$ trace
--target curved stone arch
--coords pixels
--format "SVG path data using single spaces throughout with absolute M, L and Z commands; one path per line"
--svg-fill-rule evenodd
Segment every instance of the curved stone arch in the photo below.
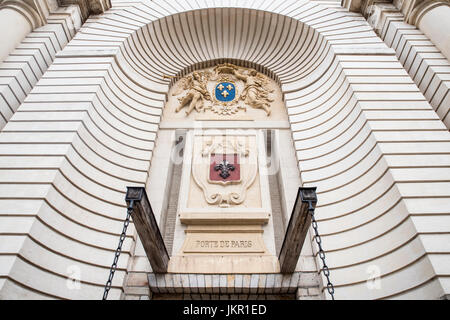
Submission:
M 161 113 L 170 81 L 151 81 L 131 67 L 132 44 L 138 44 L 150 22 L 188 9 L 170 7 L 168 2 L 156 1 L 149 4 L 125 4 L 89 21 L 58 57 L 0 135 L 18 155 L 34 155 L 40 166 L 48 169 L 38 177 L 33 169 L 25 170 L 21 182 L 21 193 L 30 198 L 41 195 L 39 199 L 24 202 L 32 214 L 22 232 L 24 240 L 11 255 L 15 257 L 0 292 L 6 296 L 25 292 L 30 295 L 66 298 L 97 298 L 101 296 L 124 216 L 124 192 L 127 185 L 145 185 Z M 319 66 L 323 71 L 320 76 L 297 73 L 296 81 L 273 70 L 280 80 L 286 103 L 303 183 L 318 186 L 319 200 L 317 214 L 338 298 L 376 298 L 429 295 L 437 296 L 442 292 L 441 281 L 436 275 L 431 260 L 418 235 L 418 224 L 410 218 L 412 212 L 410 199 L 414 197 L 401 175 L 408 170 L 415 181 L 427 181 L 415 169 L 413 158 L 394 156 L 411 151 L 403 145 L 401 134 L 392 141 L 382 133 L 389 129 L 378 125 L 386 114 L 393 120 L 385 125 L 397 127 L 413 112 L 415 119 L 431 121 L 438 128 L 432 133 L 424 132 L 414 140 L 434 158 L 427 158 L 428 166 L 440 166 L 432 144 L 421 146 L 423 139 L 448 140 L 448 132 L 439 126 L 439 120 L 413 84 L 407 79 L 392 50 L 388 49 L 359 15 L 313 3 L 284 2 L 275 12 L 302 21 L 324 37 L 326 54 Z M 133 238 L 128 236 L 110 297 L 118 298 L 122 289 L 124 276 L 128 269 L 126 257 L 132 252 Z M 82 272 L 82 290 L 66 290 L 67 272 L 65 266 L 78 264 Z M 380 271 L 382 290 L 369 290 L 366 285 L 368 267 L 374 265 L 389 266 Z M 50 132 L 31 139 L 53 157 L 39 158 L 33 145 L 26 145 L 17 131 Z M 392 100 L 371 94 L 372 86 L 387 84 L 390 88 L 381 90 L 388 96 L 393 92 L 401 97 Z M 157 75 L 170 71 L 176 74 L 189 66 L 178 61 L 175 69 L 160 63 L 155 71 Z M 271 2 L 259 2 L 259 9 L 270 11 Z M 32 271 L 43 276 L 30 279 L 22 275 Z M 418 124 L 408 123 L 401 129 L 414 131 Z M 417 101 L 411 110 L 403 106 L 404 101 Z M 422 273 L 410 282 L 401 280 L 413 274 Z M 429 202 L 430 206 L 439 210 L 439 204 Z M 62 120 L 60 127 L 53 124 L 55 120 Z M 52 143 L 56 140 L 64 142 L 59 145 Z M 4 207 L 12 206 L 5 199 Z M 162 56 L 165 51 L 153 51 Z M 16 190 L 13 184 L 8 192 Z M 405 164 L 410 158 L 413 164 Z M 148 271 L 147 265 L 140 271 Z M 34 186 L 41 184 L 39 191 Z
M 168 90 L 166 84 L 170 85 L 187 71 L 205 67 L 215 61 L 229 61 L 244 66 L 252 66 L 273 79 L 283 87 L 285 92 L 293 90 L 292 85 L 305 87 L 318 80 L 328 67 L 333 57 L 330 47 L 319 34 L 300 22 L 286 17 L 284 19 L 296 24 L 297 30 L 290 39 L 297 45 L 286 54 L 279 54 L 280 58 L 286 56 L 291 58 L 288 62 L 277 65 L 265 65 L 263 61 L 246 60 L 248 53 L 240 55 L 223 53 L 216 57 L 212 56 L 204 57 L 200 60 L 193 60 L 180 62 L 175 69 L 163 68 L 166 61 L 159 61 L 159 64 L 153 65 L 149 62 L 157 62 L 157 55 L 169 57 L 174 54 L 170 49 L 174 44 L 162 46 L 156 35 L 151 36 L 148 32 L 149 25 L 162 24 L 161 20 L 167 20 L 172 18 L 166 17 L 150 23 L 126 39 L 115 57 L 117 63 L 126 76 L 139 86 L 163 94 Z M 300 67 L 290 68 L 293 63 L 296 54 L 305 59 Z M 180 50 L 184 52 L 195 49 L 186 42 Z M 211 51 L 211 39 L 209 44 L 203 43 L 198 46 Z M 271 60 L 275 60 L 273 56 L 277 54 L 273 47 L 271 52 L 262 57 L 272 56 Z M 163 75 L 175 75 L 175 79 L 168 81 L 164 80 Z M 271 17 L 275 14 L 254 11 L 254 13 Z M 199 10 L 175 15 L 180 16 L 191 14 L 196 14 Z M 304 44 L 312 47 L 308 50 L 298 44 Z M 159 45 L 151 49 L 149 43 Z M 284 29 L 284 35 L 288 34 L 290 30 Z M 233 47 L 240 46 L 238 42 Z M 234 9 L 222 9 L 229 11 Z M 246 10 L 247 14 L 252 11 Z M 224 47 L 228 45 L 220 44 Z
M 224 59 L 243 62 L 243 66 L 250 63 L 261 66 L 261 71 L 272 70 L 267 75 L 278 79 L 282 87 L 304 78 L 313 72 L 315 79 L 309 80 L 312 82 L 322 75 L 310 66 L 321 66 L 329 47 L 319 33 L 300 21 L 273 13 L 247 9 L 240 9 L 239 13 L 234 16 L 234 24 L 230 33 L 244 34 L 253 31 L 244 39 L 230 39 L 220 38 L 216 35 L 227 27 L 227 20 L 235 14 L 235 8 L 219 8 L 215 10 L 216 16 L 214 25 L 209 28 L 209 37 L 203 29 L 193 36 L 190 32 L 195 26 L 194 21 L 199 21 L 202 16 L 208 17 L 208 9 L 190 11 L 159 19 L 148 24 L 137 33 L 133 33 L 124 43 L 120 51 L 127 64 L 130 78 L 139 78 L 140 82 L 145 84 L 145 79 L 152 80 L 157 83 L 163 83 L 161 74 L 179 75 L 181 70 L 198 66 L 203 66 L 209 61 Z M 267 29 L 261 31 L 259 37 L 256 30 L 270 24 L 274 19 L 277 27 L 272 33 Z M 288 46 L 279 44 L 275 38 L 284 39 Z M 186 39 L 190 36 L 197 41 L 181 41 L 180 38 Z M 253 44 L 261 39 L 263 32 L 262 46 Z M 205 54 L 195 56 L 201 49 Z M 175 23 L 183 25 L 178 30 Z M 243 50 L 235 50 L 236 47 L 243 47 Z M 178 34 L 184 30 L 188 32 Z M 284 56 L 290 59 L 283 60 Z M 290 43 L 295 44 L 289 48 Z M 249 21 L 246 26 L 244 21 Z
M 68 50 L 89 50 L 120 51 L 130 65 L 136 70 L 142 69 L 141 75 L 152 76 L 164 74 L 175 74 L 181 69 L 199 62 L 222 58 L 230 58 L 248 61 L 257 61 L 262 50 L 248 50 L 248 45 L 259 41 L 244 41 L 243 50 L 236 50 L 243 42 L 239 41 L 231 46 L 220 46 L 212 32 L 208 35 L 204 25 L 198 25 L 199 19 L 193 21 L 192 16 L 204 15 L 207 19 L 209 11 L 226 12 L 230 15 L 239 10 L 238 19 L 242 19 L 245 14 L 251 22 L 244 27 L 255 32 L 253 27 L 257 18 L 281 19 L 282 24 L 276 23 L 275 34 L 279 25 L 284 26 L 283 36 L 289 35 L 290 30 L 286 30 L 286 23 L 292 24 L 301 32 L 300 36 L 294 33 L 290 37 L 301 41 L 293 46 L 298 52 L 301 43 L 306 45 L 300 53 L 314 54 L 316 49 L 325 43 L 338 50 L 348 50 L 351 44 L 353 51 L 368 52 L 381 51 L 386 48 L 369 27 L 363 18 L 358 15 L 307 1 L 303 2 L 289 3 L 292 7 L 279 6 L 271 10 L 271 3 L 267 2 L 251 3 L 230 1 L 230 8 L 223 4 L 216 8 L 214 2 L 208 2 L 209 7 L 190 7 L 195 3 L 185 4 L 189 7 L 175 9 L 169 2 L 159 1 L 150 4 L 134 4 L 95 21 L 79 33 L 69 45 Z M 285 92 L 290 90 L 288 84 L 293 77 L 297 83 L 302 76 L 295 73 L 296 69 L 303 66 L 290 64 L 278 66 L 281 80 L 283 73 L 287 73 L 291 78 L 287 77 L 282 85 L 286 86 Z M 116 37 L 113 42 L 114 33 L 110 31 L 110 36 L 105 36 L 104 32 L 119 17 L 125 20 L 131 27 L 120 29 L 121 36 Z M 189 32 L 181 35 L 186 39 L 192 35 L 206 47 L 192 46 L 192 41 L 182 42 L 176 24 L 183 24 Z M 274 48 L 283 49 L 273 45 L 278 40 L 272 35 L 268 43 L 260 40 L 261 44 L 272 45 L 268 54 L 273 54 Z M 191 50 L 195 61 L 185 57 L 180 58 L 175 54 Z M 312 57 L 316 63 L 319 57 L 300 56 L 303 63 L 308 63 Z M 275 69 L 275 68 L 261 60 L 260 64 Z M 165 83 L 160 77 L 154 81 L 159 84 Z M 165 54 L 173 57 L 169 64 Z M 154 57 L 148 61 L 136 62 L 140 59 L 148 60 L 150 56 Z M 176 49 L 179 44 L 184 45 L 182 49 Z M 310 45 L 314 46 L 314 50 L 307 50 Z M 142 50 L 146 55 L 137 56 Z M 258 49 L 261 45 L 252 47 Z M 225 52 L 229 47 L 231 52 Z M 243 27 L 234 25 L 233 28 Z M 134 54 L 128 50 L 135 50 Z M 244 39 L 249 40 L 251 35 Z

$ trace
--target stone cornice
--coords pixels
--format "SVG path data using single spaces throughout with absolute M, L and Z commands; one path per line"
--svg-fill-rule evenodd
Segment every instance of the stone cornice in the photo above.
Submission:
M 6 0 L 2 1 L 0 0 L 0 8 L 9 8 L 18 12 L 24 16 L 29 22 L 33 30 L 46 24 L 49 16 L 54 11 L 56 6 L 65 7 L 72 5 L 77 5 L 80 9 L 82 20 L 85 21 L 89 16 L 93 14 L 95 15 L 100 14 L 111 8 L 111 0 L 34 0 Z
M 111 0 L 58 0 L 58 3 L 60 6 L 79 5 L 83 20 L 86 20 L 91 14 L 95 15 L 100 14 L 108 10 L 111 6 Z
M 372 16 L 374 12 L 374 6 L 387 5 L 391 5 L 397 9 L 404 17 L 404 21 L 417 27 L 422 17 L 430 10 L 436 7 L 444 5 L 450 6 L 450 0 L 342 0 L 341 5 L 349 10 L 348 11 L 361 13 L 366 19 Z

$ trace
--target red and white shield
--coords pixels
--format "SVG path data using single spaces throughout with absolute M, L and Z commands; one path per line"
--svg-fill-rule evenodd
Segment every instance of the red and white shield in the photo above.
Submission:
M 240 175 L 240 171 L 239 154 L 236 153 L 226 154 L 211 153 L 210 156 L 209 181 L 214 182 L 219 182 L 223 183 L 232 182 L 239 182 L 241 179 Z

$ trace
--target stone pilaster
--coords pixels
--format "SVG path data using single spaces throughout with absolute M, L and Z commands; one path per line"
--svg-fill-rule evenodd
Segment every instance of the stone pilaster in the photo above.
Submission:
M 110 0 L 75 0 L 61 1 L 51 0 L 29 1 L 7 0 L 0 3 L 0 30 L 9 30 L 2 39 L 2 44 L 0 48 L 0 74 L 2 81 L 0 88 L 0 130 L 5 125 L 34 86 L 53 61 L 57 52 L 63 49 L 66 44 L 72 39 L 85 20 L 92 14 L 100 14 L 107 10 L 111 7 Z
M 450 104 L 450 87 L 447 76 L 450 69 L 449 53 L 443 52 L 447 46 L 443 34 L 439 35 L 440 30 L 449 30 L 445 23 L 450 23 L 450 9 L 448 1 L 421 1 L 413 2 L 409 1 L 371 0 L 361 1 L 361 5 L 357 9 L 367 20 L 379 37 L 390 47 L 395 50 L 397 57 L 445 125 L 450 128 L 449 108 Z M 429 20 L 439 9 L 444 9 L 449 11 L 448 17 L 434 18 L 431 24 Z M 437 20 L 441 24 L 440 28 L 436 28 Z M 444 11 L 440 10 L 440 15 L 445 15 Z

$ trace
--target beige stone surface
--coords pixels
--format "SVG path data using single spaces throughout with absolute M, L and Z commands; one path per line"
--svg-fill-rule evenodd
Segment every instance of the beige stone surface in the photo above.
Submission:
M 214 210 L 213 207 L 219 206 L 225 213 L 227 208 L 262 208 L 260 176 L 258 168 L 258 149 L 256 136 L 237 136 L 230 132 L 231 136 L 225 132 L 225 136 L 219 135 L 203 135 L 194 137 L 192 153 L 191 169 L 187 168 L 191 173 L 189 184 L 187 207 L 192 210 L 203 208 Z M 240 168 L 240 177 L 239 181 L 226 184 L 210 180 L 210 153 L 223 154 L 237 154 Z M 222 201 L 217 202 L 213 196 L 220 195 Z
M 232 253 L 237 254 L 241 253 L 244 254 L 250 253 L 267 254 L 267 250 L 264 244 L 262 236 L 263 231 L 260 226 L 247 226 L 242 224 L 225 226 L 221 224 L 216 226 L 204 225 L 199 226 L 193 225 L 188 226 L 186 230 L 187 237 L 181 250 L 181 254 L 208 254 L 212 255 L 221 254 L 228 254 Z
M 431 2 L 413 3 L 404 1 L 402 9 L 394 4 L 374 4 L 369 20 L 385 43 L 395 50 L 397 57 L 435 111 L 446 127 L 450 127 L 449 107 L 450 91 L 448 80 L 448 75 L 450 63 L 445 47 L 448 43 L 448 35 L 442 31 L 448 29 L 447 23 L 450 10 L 446 3 Z M 413 22 L 416 26 L 409 24 Z M 412 10 L 415 5 L 416 9 Z
M 42 22 L 34 21 L 38 17 L 33 17 L 33 9 L 19 6 L 13 2 L 9 3 L 10 7 L 4 7 L 0 10 L 1 20 L 1 29 L 9 29 L 0 48 L 0 91 L 1 95 L 0 102 L 0 129 L 5 125 L 43 74 L 52 63 L 56 54 L 70 41 L 81 25 L 81 19 L 79 9 L 74 5 L 70 5 L 64 8 L 58 8 L 57 3 L 49 9 L 45 1 L 32 4 L 40 7 L 39 14 L 44 16 L 38 19 L 46 20 L 47 24 L 40 26 Z
M 248 265 L 244 262 L 246 257 L 251 260 L 255 254 L 270 255 L 264 242 L 268 241 L 273 248 L 273 232 L 268 232 L 263 239 L 263 232 L 272 229 L 272 223 L 267 175 L 261 173 L 264 146 L 261 142 L 261 134 L 254 130 L 245 131 L 235 130 L 226 130 L 218 131 L 210 130 L 203 132 L 198 130 L 193 132 L 188 132 L 184 153 L 184 161 L 177 215 L 179 223 L 189 225 L 184 229 L 185 236 L 180 237 L 182 233 L 176 233 L 174 241 L 179 244 L 174 247 L 174 255 L 169 263 L 169 269 L 178 272 L 202 273 L 208 269 L 223 273 L 246 272 Z M 239 181 L 231 183 L 217 183 L 209 179 L 210 163 L 210 153 L 235 153 L 239 155 L 240 175 Z M 264 262 L 260 267 L 255 265 L 254 269 L 260 272 L 273 272 L 274 268 Z M 224 254 L 228 255 L 226 262 L 219 260 L 214 261 L 214 255 L 218 258 Z M 214 202 L 213 195 L 220 194 L 224 201 Z M 262 229 L 261 226 L 269 223 L 271 227 Z M 232 194 L 234 198 L 229 199 L 228 194 Z M 277 259 L 272 255 L 270 259 Z M 263 258 L 265 262 L 269 257 Z
M 280 271 L 278 259 L 276 257 L 267 255 L 260 256 L 256 254 L 254 255 L 243 254 L 237 255 L 229 254 L 225 254 L 217 256 L 213 255 L 196 255 L 188 255 L 171 257 L 168 272 L 171 273 L 194 273 L 217 274 L 225 274 L 229 273 L 236 274 L 261 273 L 276 273 Z

